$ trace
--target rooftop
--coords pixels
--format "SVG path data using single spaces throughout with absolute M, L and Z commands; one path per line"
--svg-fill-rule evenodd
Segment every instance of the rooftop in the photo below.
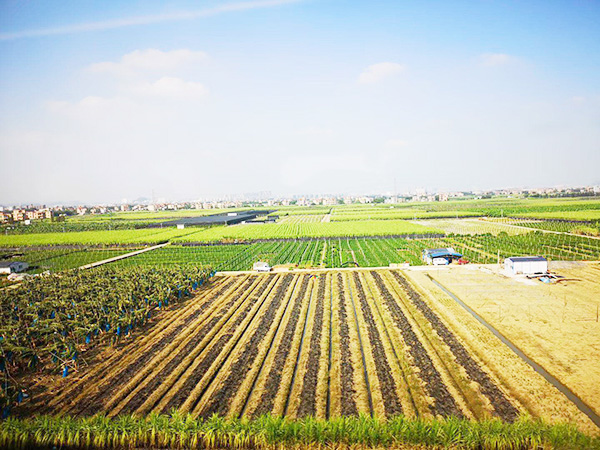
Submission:
M 547 261 L 546 258 L 539 256 L 528 256 L 524 257 L 510 257 L 506 259 L 515 262 L 526 262 Z

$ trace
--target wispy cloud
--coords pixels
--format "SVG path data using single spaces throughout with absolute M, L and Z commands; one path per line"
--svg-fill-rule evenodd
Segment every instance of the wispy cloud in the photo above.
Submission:
M 500 66 L 508 64 L 515 59 L 511 55 L 500 53 L 486 53 L 481 55 L 480 56 L 480 61 L 482 65 L 487 67 Z
M 137 16 L 112 20 L 92 22 L 88 22 L 57 27 L 25 30 L 14 32 L 10 32 L 0 33 L 0 41 L 5 41 L 28 38 L 81 33 L 119 28 L 140 25 L 148 25 L 158 23 L 189 20 L 200 18 L 213 16 L 225 13 L 273 7 L 287 4 L 296 3 L 303 0 L 255 0 L 257 1 L 238 2 L 225 4 L 212 8 L 201 9 L 154 15 Z
M 116 62 L 109 61 L 96 63 L 88 67 L 88 71 L 99 73 L 109 73 L 115 75 L 130 75 L 140 71 L 170 71 L 185 65 L 203 61 L 208 58 L 205 52 L 182 49 L 170 51 L 162 51 L 155 49 L 146 49 L 144 50 L 136 50 L 126 54 L 121 57 L 120 61 Z
M 164 77 L 153 83 L 146 83 L 132 90 L 136 94 L 167 99 L 188 99 L 186 100 L 197 99 L 203 97 L 209 92 L 201 83 L 185 81 L 175 77 Z
M 391 62 L 384 62 L 380 63 L 374 64 L 368 67 L 360 74 L 358 79 L 359 83 L 365 84 L 376 83 L 390 77 L 398 74 L 404 71 L 404 66 L 400 64 Z

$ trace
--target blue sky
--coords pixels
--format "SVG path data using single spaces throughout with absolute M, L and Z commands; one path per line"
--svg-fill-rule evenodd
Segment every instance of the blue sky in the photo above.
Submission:
M 136 1 L 23 2 L 10 0 L 0 4 L 0 204 L 61 201 L 108 202 L 154 194 L 167 199 L 194 199 L 266 191 L 281 195 L 308 193 L 373 193 L 422 189 L 457 190 L 507 187 L 600 184 L 600 2 L 560 2 L 442 1 L 436 2 L 281 0 L 225 2 Z

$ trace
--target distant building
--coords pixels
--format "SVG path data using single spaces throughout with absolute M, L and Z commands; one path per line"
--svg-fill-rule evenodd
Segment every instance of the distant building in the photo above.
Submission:
M 29 267 L 28 263 L 24 262 L 16 261 L 0 261 L 0 274 L 9 274 L 14 273 L 21 272 L 25 270 Z
M 505 259 L 504 263 L 506 271 L 514 275 L 519 274 L 543 274 L 548 272 L 548 262 L 544 257 L 538 256 L 529 256 L 527 257 L 510 257 Z
M 447 265 L 451 263 L 455 259 L 460 259 L 463 255 L 457 252 L 452 248 L 439 248 L 435 249 L 424 249 L 422 255 L 423 261 L 430 265 Z
M 26 211 L 23 209 L 15 209 L 12 211 L 13 221 L 16 222 L 21 221 L 25 219 L 25 215 Z
M 272 270 L 271 269 L 270 265 L 266 262 L 255 262 L 253 266 L 253 270 L 259 272 L 269 272 Z

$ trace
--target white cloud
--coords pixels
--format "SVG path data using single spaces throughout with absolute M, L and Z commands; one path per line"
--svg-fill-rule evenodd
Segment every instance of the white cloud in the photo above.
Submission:
M 366 84 L 375 83 L 398 74 L 404 71 L 405 67 L 401 64 L 390 62 L 383 62 L 381 63 L 374 64 L 368 67 L 360 74 L 358 79 L 359 83 Z
M 482 65 L 487 67 L 500 66 L 508 64 L 514 60 L 513 57 L 507 54 L 499 53 L 486 53 L 481 55 L 480 56 L 480 61 Z
M 130 75 L 140 72 L 153 71 L 171 71 L 183 66 L 203 61 L 207 59 L 206 53 L 199 51 L 194 51 L 187 49 L 180 49 L 166 52 L 156 49 L 148 49 L 144 50 L 136 50 L 130 53 L 123 55 L 119 62 L 103 62 L 92 64 L 87 70 L 97 73 L 110 73 L 117 76 Z
M 208 91 L 203 84 L 195 82 L 185 81 L 179 78 L 171 77 L 163 77 L 153 83 L 145 83 L 131 89 L 134 94 L 145 96 L 176 99 L 195 99 L 203 97 L 207 95 Z

